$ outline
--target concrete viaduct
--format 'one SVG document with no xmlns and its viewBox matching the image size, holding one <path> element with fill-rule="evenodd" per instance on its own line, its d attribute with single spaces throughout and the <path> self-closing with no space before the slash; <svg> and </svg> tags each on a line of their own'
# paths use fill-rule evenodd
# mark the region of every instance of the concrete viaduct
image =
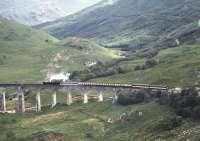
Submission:
<svg viewBox="0 0 200 141">
<path fill-rule="evenodd" d="M 80 89 L 82 96 L 83 102 L 84 104 L 88 103 L 88 98 L 87 91 L 92 90 L 96 90 L 98 93 L 97 98 L 98 96 L 98 102 L 103 102 L 103 92 L 105 89 L 109 89 L 113 92 L 112 101 L 114 103 L 116 103 L 118 98 L 117 93 L 118 90 L 123 90 L 127 89 L 134 90 L 140 90 L 140 89 L 156 91 L 168 91 L 168 87 L 159 85 L 138 84 L 127 84 L 107 83 L 101 83 L 81 82 L 72 82 L 60 83 L 46 82 L 42 84 L 0 84 L 0 111 L 2 112 L 6 112 L 6 89 L 12 88 L 16 89 L 17 93 L 17 106 L 16 108 L 18 113 L 24 113 L 25 111 L 25 101 L 24 96 L 25 90 L 37 90 L 36 97 L 36 110 L 37 112 L 41 111 L 41 97 L 40 99 L 41 94 L 41 90 L 46 89 L 51 93 L 52 100 L 51 105 L 53 107 L 57 104 L 56 95 L 57 90 L 60 89 L 64 90 L 64 91 L 67 95 L 67 104 L 70 105 L 73 103 L 72 98 L 71 89 L 75 88 L 76 89 Z"/>
</svg>

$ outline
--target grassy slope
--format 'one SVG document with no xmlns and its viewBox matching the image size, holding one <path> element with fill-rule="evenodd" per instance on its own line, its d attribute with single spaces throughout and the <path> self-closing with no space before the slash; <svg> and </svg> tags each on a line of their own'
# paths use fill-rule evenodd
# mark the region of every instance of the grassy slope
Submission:
<svg viewBox="0 0 200 141">
<path fill-rule="evenodd" d="M 58 60 L 58 64 L 62 66 L 63 66 L 64 70 L 72 71 L 75 70 L 81 70 L 86 69 L 85 63 L 88 62 L 93 62 L 100 61 L 104 62 L 109 61 L 112 59 L 116 59 L 120 57 L 120 54 L 116 51 L 111 50 L 103 47 L 97 44 L 86 39 L 74 38 L 68 38 L 58 43 L 58 46 L 62 48 L 66 48 L 63 50 L 65 51 L 60 54 L 64 53 L 64 56 L 67 56 L 67 58 Z"/>
<path fill-rule="evenodd" d="M 1 21 L 0 28 L 0 48 L 1 50 L 0 55 L 1 61 L 0 74 L 0 81 L 2 82 L 20 80 L 29 81 L 30 79 L 35 80 L 39 80 L 42 76 L 41 72 L 39 74 L 40 71 L 45 65 L 48 61 L 50 52 L 50 47 L 52 49 L 53 47 L 45 42 L 46 38 L 47 39 L 51 40 L 48 42 L 54 42 L 58 41 L 54 38 L 43 32 L 39 32 L 28 27 L 14 23 L 12 23 L 2 18 L 0 18 L 0 23 Z M 29 74 L 32 77 L 28 77 Z M 46 59 L 41 59 L 42 57 Z"/>
<path fill-rule="evenodd" d="M 94 141 L 99 140 L 119 140 L 123 141 L 127 140 L 131 138 L 136 140 L 140 135 L 140 137 L 148 133 L 148 129 L 145 131 L 143 127 L 147 128 L 151 127 L 155 123 L 157 123 L 158 119 L 163 118 L 161 117 L 169 113 L 168 109 L 165 113 L 161 112 L 163 108 L 157 107 L 156 104 L 151 103 L 146 105 L 142 104 L 133 106 L 125 107 L 115 106 L 110 103 L 112 102 L 107 102 L 103 104 L 92 102 L 87 105 L 77 104 L 70 107 L 62 106 L 56 109 L 46 112 L 39 114 L 34 114 L 36 115 L 31 114 L 21 115 L 2 116 L 1 120 L 0 120 L 3 127 L 0 136 L 2 140 L 5 136 L 5 133 L 9 130 L 15 131 L 18 137 L 28 137 L 35 133 L 43 131 L 53 131 L 65 134 L 70 138 L 70 141 L 83 141 L 87 140 L 85 135 L 90 132 L 94 138 L 90 139 Z M 133 110 L 139 110 L 143 111 L 146 116 L 143 118 L 136 121 L 132 121 L 131 126 L 119 124 L 108 125 L 108 124 L 102 121 L 97 118 L 93 117 L 94 115 L 100 118 L 107 119 L 113 117 L 119 116 L 121 113 L 130 109 Z M 14 119 L 17 121 L 14 123 L 2 123 L 4 118 Z M 151 113 L 151 108 L 156 109 Z M 117 131 L 119 134 L 115 135 Z"/>
<path fill-rule="evenodd" d="M 0 17 L 0 72 L 0 82 L 13 82 L 17 81 L 26 82 L 34 82 L 43 81 L 47 73 L 52 73 L 60 71 L 69 71 L 83 69 L 87 67 L 83 64 L 88 61 L 98 61 L 96 60 L 108 61 L 119 56 L 115 52 L 104 48 L 94 43 L 87 40 L 81 39 L 67 39 L 63 41 L 60 41 L 49 35 L 44 32 L 32 29 L 32 28 L 8 21 Z M 84 45 L 82 49 L 79 48 L 83 43 Z M 93 55 L 87 55 L 91 53 Z"/>
<path fill-rule="evenodd" d="M 168 140 L 169 141 L 173 139 L 179 140 L 188 139 L 194 139 L 199 137 L 198 132 L 199 132 L 198 125 L 199 124 L 193 125 L 194 123 L 186 121 L 182 126 L 173 131 L 159 131 L 159 129 L 155 128 L 160 120 L 164 117 L 168 115 L 172 114 L 170 110 L 164 107 L 160 106 L 153 102 L 151 103 L 134 105 L 125 107 L 118 106 L 116 105 L 112 105 L 111 102 L 98 103 L 94 102 L 89 102 L 89 104 L 83 106 L 82 104 L 75 104 L 71 106 L 59 106 L 52 110 L 47 110 L 46 112 L 35 114 L 13 115 L 1 115 L 0 122 L 1 127 L 0 132 L 0 138 L 4 139 L 7 132 L 11 131 L 15 132 L 18 138 L 25 138 L 28 140 L 34 134 L 39 132 L 48 131 L 52 131 L 63 134 L 67 135 L 70 141 L 128 141 L 133 140 L 135 141 L 148 140 L 154 141 L 159 138 Z M 126 123 L 122 123 L 118 122 L 113 124 L 106 123 L 99 119 L 106 119 L 120 116 L 123 112 L 130 111 L 143 111 L 144 116 L 140 118 L 134 118 L 130 121 Z M 186 131 L 189 130 L 190 134 L 183 135 L 182 131 Z M 89 133 L 91 138 L 86 138 Z"/>
<path fill-rule="evenodd" d="M 108 77 L 103 78 L 99 78 L 91 81 L 98 81 L 119 82 L 130 82 L 147 83 L 162 84 L 174 87 L 175 86 L 189 86 L 194 85 L 197 81 L 198 83 L 198 72 L 200 69 L 200 61 L 199 55 L 200 57 L 200 51 L 199 42 L 194 43 L 196 44 L 190 45 L 183 45 L 179 47 L 175 48 L 167 49 L 161 51 L 161 52 L 154 58 L 160 62 L 158 65 L 153 67 L 149 69 L 137 71 L 134 70 L 134 66 L 138 65 L 139 64 L 143 64 L 145 60 L 142 59 L 123 62 L 122 61 L 121 66 L 126 67 L 133 70 L 131 72 L 124 74 L 116 75 Z"/>
</svg>

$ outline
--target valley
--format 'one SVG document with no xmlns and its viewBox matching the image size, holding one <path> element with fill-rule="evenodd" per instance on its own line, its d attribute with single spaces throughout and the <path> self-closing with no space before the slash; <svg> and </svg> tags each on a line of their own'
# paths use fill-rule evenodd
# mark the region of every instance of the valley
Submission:
<svg viewBox="0 0 200 141">
<path fill-rule="evenodd" d="M 121 83 L 125 82 L 140 83 L 146 82 L 152 84 L 165 84 L 170 87 L 175 87 L 173 86 L 182 87 L 194 86 L 199 84 L 199 72 L 198 72 L 200 65 L 199 58 L 199 40 L 197 43 L 190 45 L 183 45 L 179 47 L 175 48 L 165 49 L 159 52 L 153 59 L 157 60 L 158 64 L 149 69 L 135 70 L 136 65 L 141 65 L 145 64 L 145 60 L 143 59 L 139 59 L 122 62 L 118 65 L 127 70 L 129 70 L 127 73 L 114 75 L 107 77 L 97 78 L 91 81 L 95 81 L 103 82 L 101 81 L 111 82 L 117 82 Z"/>
</svg>

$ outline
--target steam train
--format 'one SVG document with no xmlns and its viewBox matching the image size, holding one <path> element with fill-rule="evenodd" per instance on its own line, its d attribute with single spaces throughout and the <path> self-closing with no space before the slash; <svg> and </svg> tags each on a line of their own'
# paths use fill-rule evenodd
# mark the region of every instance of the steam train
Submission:
<svg viewBox="0 0 200 141">
<path fill-rule="evenodd" d="M 67 81 L 57 80 L 53 80 L 55 81 L 45 81 L 44 80 L 43 85 L 60 85 L 65 83 L 70 84 L 79 84 L 77 82 Z"/>
<path fill-rule="evenodd" d="M 136 88 L 140 88 L 155 89 L 162 89 L 164 90 L 169 88 L 166 86 L 157 85 L 141 84 L 115 84 L 103 83 L 99 83 L 83 82 L 79 82 L 65 81 L 59 80 L 55 80 L 53 81 L 47 82 L 43 82 L 44 85 L 60 85 L 66 83 L 70 85 L 76 85 L 91 86 L 100 86 L 115 87 L 121 87 Z"/>
</svg>

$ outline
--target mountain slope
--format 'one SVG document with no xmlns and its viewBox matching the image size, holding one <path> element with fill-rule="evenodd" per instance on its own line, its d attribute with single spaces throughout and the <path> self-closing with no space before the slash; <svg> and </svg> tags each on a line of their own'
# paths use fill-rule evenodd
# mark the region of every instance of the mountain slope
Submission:
<svg viewBox="0 0 200 141">
<path fill-rule="evenodd" d="M 40 25 L 35 28 L 43 29 L 49 31 L 53 35 L 60 38 L 64 38 L 70 36 L 82 37 L 92 39 L 108 45 L 127 45 L 131 47 L 168 46 L 176 46 L 176 38 L 179 38 L 179 36 L 174 36 L 174 30 L 181 29 L 176 32 L 182 32 L 182 28 L 189 26 L 194 25 L 193 28 L 198 29 L 197 23 L 200 18 L 200 10 L 198 7 L 200 6 L 200 2 L 196 0 L 175 0 L 171 1 L 165 0 L 117 0 L 112 3 L 106 4 L 108 5 L 102 3 L 109 2 L 105 0 L 101 3 L 76 14 L 56 21 Z M 188 28 L 188 29 L 190 33 L 191 28 Z M 181 33 L 181 35 L 186 33 Z"/>
<path fill-rule="evenodd" d="M 105 49 L 101 46 L 87 40 L 74 38 L 72 39 L 67 39 L 63 41 L 58 40 L 55 38 L 42 31 L 36 30 L 29 27 L 12 22 L 0 17 L 0 73 L 0 82 L 4 83 L 9 82 L 21 81 L 24 82 L 41 82 L 47 77 L 49 73 L 51 74 L 63 72 L 69 72 L 73 70 L 79 70 L 84 69 L 88 67 L 88 62 L 105 61 L 109 61 L 113 59 L 118 56 L 115 51 Z M 93 55 L 89 56 L 88 57 L 88 53 Z M 108 54 L 103 53 L 107 52 Z M 84 44 L 84 46 L 81 45 Z"/>
<path fill-rule="evenodd" d="M 5 1 L 0 1 L 0 15 L 7 18 L 8 19 L 20 22 L 21 23 L 31 25 L 39 24 L 44 22 L 51 21 L 58 19 L 67 15 L 67 11 L 64 10 L 59 4 L 63 0 L 55 0 L 57 1 L 47 0 L 44 1 L 40 0 L 28 0 L 30 1 L 22 0 L 7 0 Z"/>
<path fill-rule="evenodd" d="M 69 2 L 65 0 L 28 0 L 30 1 L 24 0 L 3 0 L 1 1 L 0 2 L 0 15 L 8 19 L 16 21 L 23 24 L 29 25 L 33 25 L 40 24 L 46 22 L 55 20 L 74 13 L 99 1 L 101 0 L 90 1 L 74 0 Z"/>
<path fill-rule="evenodd" d="M 166 85 L 170 87 L 180 87 L 199 86 L 200 84 L 199 77 L 200 79 L 200 57 L 199 59 L 200 53 L 200 40 L 199 40 L 195 43 L 186 45 L 182 45 L 176 48 L 173 48 L 165 49 L 159 52 L 153 59 L 157 61 L 156 65 L 145 69 L 135 70 L 136 66 L 141 66 L 149 59 L 137 59 L 126 61 L 120 62 L 118 65 L 122 68 L 129 70 L 129 72 L 126 72 L 121 74 L 117 74 L 107 77 L 106 77 L 97 78 L 89 81 L 92 81 L 97 82 L 97 81 L 101 82 L 104 81 L 109 82 L 128 83 L 126 82 L 133 83 L 142 83 L 157 84 L 161 84 Z"/>
</svg>

